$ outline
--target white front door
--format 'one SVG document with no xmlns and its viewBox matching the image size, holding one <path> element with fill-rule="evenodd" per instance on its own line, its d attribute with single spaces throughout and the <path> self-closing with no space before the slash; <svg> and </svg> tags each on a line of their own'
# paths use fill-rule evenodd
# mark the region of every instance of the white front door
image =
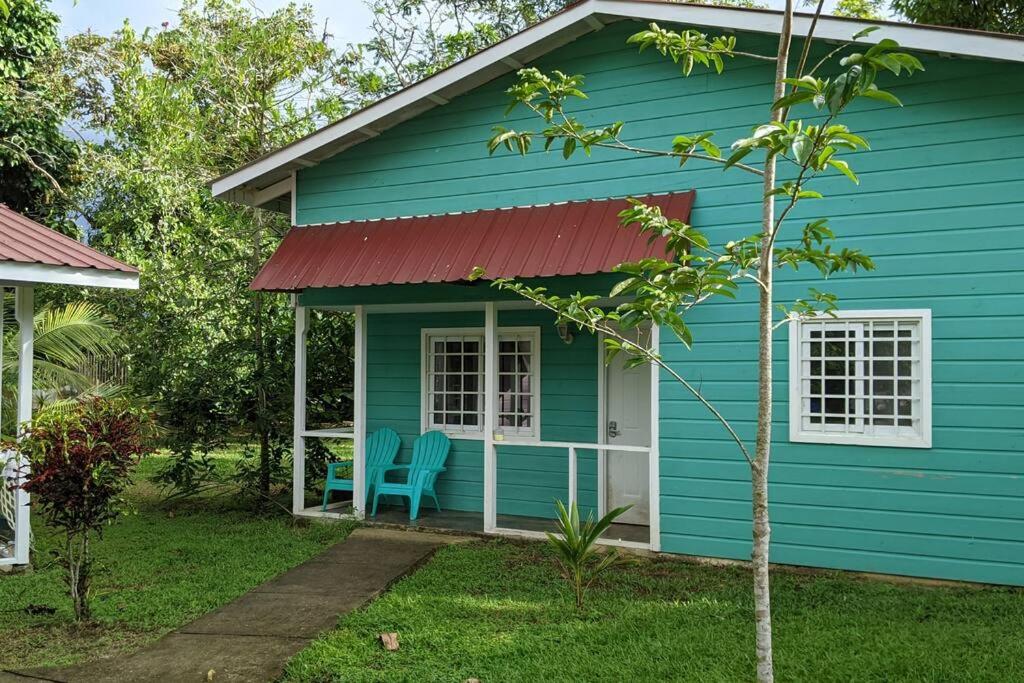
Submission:
<svg viewBox="0 0 1024 683">
<path fill-rule="evenodd" d="M 649 446 L 651 434 L 650 398 L 651 369 L 647 364 L 629 369 L 624 368 L 628 355 L 620 352 L 606 368 L 606 443 L 634 446 Z M 649 525 L 649 455 L 643 452 L 628 452 L 608 450 L 606 464 L 606 480 L 607 510 L 626 505 L 634 506 L 617 520 L 622 523 Z"/>
</svg>

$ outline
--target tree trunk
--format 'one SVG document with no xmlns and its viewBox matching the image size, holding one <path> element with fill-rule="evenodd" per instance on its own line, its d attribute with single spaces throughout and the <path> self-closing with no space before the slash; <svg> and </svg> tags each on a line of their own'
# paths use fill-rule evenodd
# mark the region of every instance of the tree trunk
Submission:
<svg viewBox="0 0 1024 683">
<path fill-rule="evenodd" d="M 90 582 L 89 541 L 88 532 L 68 535 L 66 546 L 66 565 L 68 586 L 76 621 L 80 622 L 91 620 L 91 614 L 88 597 Z"/>
<path fill-rule="evenodd" d="M 776 174 L 776 159 L 770 155 L 765 163 L 761 251 L 758 273 L 761 284 L 759 302 L 758 413 L 754 460 L 751 466 L 753 535 L 752 558 L 754 581 L 757 680 L 762 683 L 770 683 L 774 680 L 769 570 L 770 526 L 768 502 L 768 478 L 771 443 L 773 386 L 772 362 L 773 324 L 773 256 L 772 241 L 775 224 L 774 196 L 769 193 L 775 188 Z M 784 95 L 791 36 L 793 5 L 792 0 L 787 0 L 779 44 L 773 102 Z M 781 120 L 781 110 L 772 110 L 772 120 Z"/>
</svg>

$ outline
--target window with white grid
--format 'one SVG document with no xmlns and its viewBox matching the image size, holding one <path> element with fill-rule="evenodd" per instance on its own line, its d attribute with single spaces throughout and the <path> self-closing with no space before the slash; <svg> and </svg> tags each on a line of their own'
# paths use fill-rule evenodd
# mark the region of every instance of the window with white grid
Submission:
<svg viewBox="0 0 1024 683">
<path fill-rule="evenodd" d="M 483 332 L 477 328 L 424 330 L 424 425 L 426 429 L 437 429 L 452 435 L 483 436 L 485 397 L 484 391 L 485 353 Z M 529 438 L 539 436 L 539 331 L 535 328 L 498 328 L 498 366 L 495 426 L 506 435 Z"/>
<path fill-rule="evenodd" d="M 930 311 L 848 311 L 840 313 L 792 323 L 790 343 L 790 436 L 792 441 L 894 446 L 929 447 L 931 439 L 930 334 Z"/>
<path fill-rule="evenodd" d="M 483 334 L 431 334 L 426 336 L 426 397 L 427 423 L 430 429 L 437 429 L 452 433 L 478 433 L 483 431 L 484 389 Z"/>
<path fill-rule="evenodd" d="M 536 356 L 538 348 L 538 335 L 534 330 L 514 333 L 499 333 L 498 350 L 498 409 L 496 425 L 503 433 L 529 437 L 537 436 L 536 426 L 537 394 L 538 383 Z"/>
</svg>

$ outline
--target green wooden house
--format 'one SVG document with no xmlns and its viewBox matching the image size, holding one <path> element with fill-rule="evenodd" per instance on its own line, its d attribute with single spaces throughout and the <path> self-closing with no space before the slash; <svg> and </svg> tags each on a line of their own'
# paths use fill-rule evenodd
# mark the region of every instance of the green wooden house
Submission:
<svg viewBox="0 0 1024 683">
<path fill-rule="evenodd" d="M 649 368 L 605 367 L 594 336 L 555 324 L 549 315 L 467 276 L 474 265 L 566 291 L 609 291 L 612 266 L 651 247 L 616 225 L 615 214 L 626 196 L 644 196 L 716 238 L 759 223 L 758 182 L 711 167 L 601 152 L 567 161 L 559 154 L 487 155 L 493 125 L 537 127 L 524 111 L 505 117 L 506 91 L 524 64 L 585 75 L 589 98 L 573 110 L 588 125 L 626 120 L 625 139 L 666 147 L 674 135 L 714 129 L 721 140 L 737 139 L 766 116 L 774 66 L 737 58 L 723 73 L 680 76 L 678 67 L 651 51 L 640 54 L 625 39 L 648 22 L 736 35 L 744 49 L 773 53 L 782 17 L 778 12 L 619 0 L 586 0 L 431 77 L 213 182 L 213 193 L 223 199 L 290 212 L 294 227 L 252 286 L 292 294 L 296 303 L 295 515 L 365 515 L 358 494 L 352 507 L 306 508 L 304 448 L 308 438 L 354 438 L 356 491 L 364 491 L 362 447 L 366 434 L 386 425 L 400 432 L 406 459 L 414 438 L 425 431 L 442 430 L 453 440 L 447 470 L 437 483 L 444 513 L 424 513 L 424 523 L 467 525 L 492 533 L 535 535 L 549 523 L 556 497 L 601 511 L 626 502 L 635 505 L 605 542 L 693 556 L 747 559 L 751 548 L 749 471 L 718 423 L 672 381 Z M 853 160 L 862 180 L 858 189 L 838 175 L 823 182 L 814 215 L 829 216 L 845 243 L 872 254 L 877 270 L 830 281 L 843 309 L 838 318 L 804 321 L 781 333 L 776 352 L 776 417 L 772 472 L 773 560 L 779 563 L 980 582 L 1024 583 L 1024 38 L 885 22 L 870 39 L 893 38 L 925 62 L 925 73 L 885 84 L 906 106 L 861 105 L 847 115 L 849 125 L 873 144 Z M 716 402 L 745 438 L 752 439 L 755 416 L 756 310 L 753 287 L 737 302 L 709 304 L 691 317 L 696 343 L 689 351 L 668 331 L 648 330 L 665 358 Z M 353 429 L 313 429 L 305 422 L 306 335 L 315 309 L 352 311 L 356 320 Z M 867 26 L 857 21 L 822 17 L 811 53 L 822 54 Z M 780 276 L 779 300 L 799 298 L 817 279 L 804 271 Z M 821 364 L 824 342 L 838 351 L 839 371 Z M 795 23 L 798 47 L 811 19 L 800 15 Z"/>
</svg>

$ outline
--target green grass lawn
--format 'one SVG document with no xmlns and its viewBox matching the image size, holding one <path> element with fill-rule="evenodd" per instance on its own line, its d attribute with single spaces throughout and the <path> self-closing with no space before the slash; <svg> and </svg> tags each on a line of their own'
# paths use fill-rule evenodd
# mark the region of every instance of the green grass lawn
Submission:
<svg viewBox="0 0 1024 683">
<path fill-rule="evenodd" d="M 163 457 L 152 457 L 142 463 L 129 496 L 136 510 L 107 529 L 94 550 L 99 567 L 92 594 L 96 625 L 82 628 L 74 626 L 60 571 L 49 559 L 49 551 L 57 539 L 34 517 L 36 569 L 28 574 L 0 575 L 0 668 L 60 665 L 110 655 L 140 646 L 238 596 L 266 580 L 303 561 L 346 536 L 351 527 L 339 524 L 296 525 L 284 511 L 261 517 L 234 497 L 207 496 L 166 506 L 148 478 L 162 463 Z M 220 466 L 231 467 L 235 457 L 228 453 L 218 459 Z M 39 608 L 57 608 L 56 614 L 31 614 Z"/>
<path fill-rule="evenodd" d="M 289 681 L 491 681 L 614 681 L 637 680 L 742 681 L 754 678 L 751 581 L 747 569 L 702 567 L 664 559 L 646 559 L 608 574 L 590 595 L 588 610 L 579 617 L 544 545 L 496 541 L 443 549 L 425 567 L 372 604 L 343 618 L 338 629 L 320 638 L 291 661 L 286 674 Z M 774 629 L 777 675 L 779 681 L 1024 681 L 1024 592 L 1014 589 L 940 588 L 892 584 L 833 573 L 816 576 L 780 571 L 773 575 Z M 398 652 L 384 652 L 377 641 L 378 633 L 398 631 L 401 646 Z"/>
</svg>

